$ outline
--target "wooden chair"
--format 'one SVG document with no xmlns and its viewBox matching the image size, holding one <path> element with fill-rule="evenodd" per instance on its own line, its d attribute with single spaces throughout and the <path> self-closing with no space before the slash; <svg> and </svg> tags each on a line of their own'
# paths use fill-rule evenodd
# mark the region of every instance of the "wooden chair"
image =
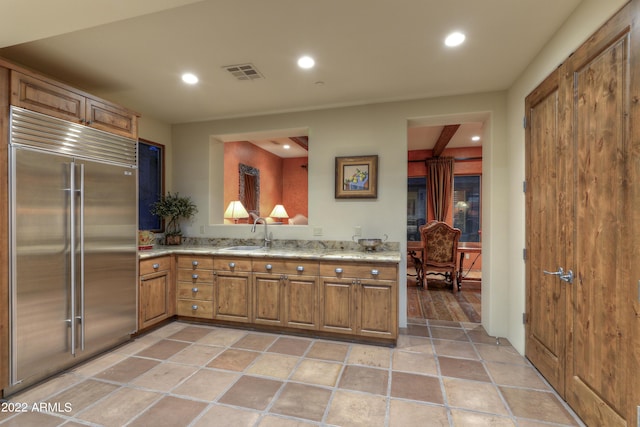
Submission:
<svg viewBox="0 0 640 427">
<path fill-rule="evenodd" d="M 450 226 L 445 222 L 433 221 L 420 228 L 421 239 L 423 254 L 422 264 L 423 276 L 423 286 L 427 290 L 427 274 L 444 276 L 446 281 L 451 283 L 453 288 L 453 292 L 457 292 L 460 288 L 460 274 L 458 268 L 457 248 L 461 234 L 461 230 Z"/>
</svg>

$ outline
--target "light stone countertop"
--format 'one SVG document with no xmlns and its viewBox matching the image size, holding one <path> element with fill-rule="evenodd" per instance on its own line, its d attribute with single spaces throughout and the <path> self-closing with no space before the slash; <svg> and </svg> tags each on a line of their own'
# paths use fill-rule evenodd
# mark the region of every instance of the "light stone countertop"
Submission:
<svg viewBox="0 0 640 427">
<path fill-rule="evenodd" d="M 374 251 L 366 251 L 349 247 L 343 249 L 331 247 L 327 248 L 283 247 L 232 250 L 227 246 L 212 246 L 186 243 L 182 245 L 172 246 L 155 245 L 153 249 L 138 251 L 139 259 L 145 259 L 164 255 L 177 254 L 235 256 L 258 258 L 281 258 L 336 261 L 345 260 L 368 262 L 400 263 L 401 258 L 399 250 L 385 248 Z"/>
</svg>

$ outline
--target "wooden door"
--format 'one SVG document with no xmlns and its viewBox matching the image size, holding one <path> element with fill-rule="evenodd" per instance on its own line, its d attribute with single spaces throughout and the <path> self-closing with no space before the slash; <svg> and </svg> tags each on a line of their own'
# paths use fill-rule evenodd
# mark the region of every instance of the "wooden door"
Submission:
<svg viewBox="0 0 640 427">
<path fill-rule="evenodd" d="M 637 380 L 639 323 L 638 300 L 640 272 L 637 261 L 639 244 L 637 208 L 640 202 L 638 171 L 640 167 L 640 145 L 638 128 L 640 95 L 639 84 L 640 66 L 639 33 L 632 17 L 639 16 L 640 1 L 634 0 L 613 17 L 582 46 L 546 81 L 527 98 L 527 113 L 530 119 L 527 131 L 527 251 L 527 329 L 526 354 L 587 425 L 627 426 L 636 424 L 640 394 Z M 574 283 L 566 283 L 553 276 L 543 277 L 539 271 L 558 266 L 574 271 Z M 556 259 L 555 266 L 545 265 Z"/>
<path fill-rule="evenodd" d="M 567 246 L 566 228 L 567 199 L 568 195 L 566 186 L 567 170 L 566 160 L 570 154 L 567 140 L 559 137 L 559 111 L 558 70 L 544 81 L 526 100 L 527 125 L 526 140 L 526 174 L 527 190 L 526 194 L 527 258 L 526 270 L 527 288 L 525 332 L 526 336 L 526 355 L 560 394 L 564 394 L 564 364 L 566 349 L 566 330 L 567 284 L 555 276 L 544 274 L 544 270 L 553 272 L 562 266 L 567 267 L 565 254 Z"/>
<path fill-rule="evenodd" d="M 567 317 L 571 334 L 568 341 L 566 372 L 566 399 L 588 425 L 628 426 L 629 373 L 628 369 L 631 317 L 631 302 L 637 288 L 629 276 L 629 262 L 639 262 L 630 258 L 629 233 L 629 185 L 638 185 L 627 181 L 631 162 L 638 154 L 632 152 L 629 137 L 630 34 L 627 27 L 630 17 L 620 16 L 615 18 L 574 54 L 567 63 L 565 88 L 571 93 L 566 99 L 574 119 L 569 132 L 575 147 L 572 178 L 575 186 L 574 216 L 566 222 L 573 225 L 570 235 L 574 252 L 571 261 L 576 273 L 576 280 L 570 288 L 572 305 Z"/>
</svg>

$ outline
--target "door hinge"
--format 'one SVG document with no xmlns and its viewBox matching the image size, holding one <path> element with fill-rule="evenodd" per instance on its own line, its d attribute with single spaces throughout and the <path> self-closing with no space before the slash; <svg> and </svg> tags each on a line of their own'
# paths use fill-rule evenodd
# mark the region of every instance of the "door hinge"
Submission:
<svg viewBox="0 0 640 427">
<path fill-rule="evenodd" d="M 523 260 L 525 260 L 526 262 L 527 258 L 527 250 L 525 247 L 523 250 Z"/>
<path fill-rule="evenodd" d="M 527 117 L 525 116 L 523 116 L 523 128 L 526 129 L 527 127 Z"/>
<path fill-rule="evenodd" d="M 523 193 L 526 193 L 527 191 L 527 181 L 525 181 L 527 180 L 523 181 Z"/>
<path fill-rule="evenodd" d="M 527 314 L 523 312 L 522 315 L 522 323 L 526 325 L 527 321 Z"/>
</svg>

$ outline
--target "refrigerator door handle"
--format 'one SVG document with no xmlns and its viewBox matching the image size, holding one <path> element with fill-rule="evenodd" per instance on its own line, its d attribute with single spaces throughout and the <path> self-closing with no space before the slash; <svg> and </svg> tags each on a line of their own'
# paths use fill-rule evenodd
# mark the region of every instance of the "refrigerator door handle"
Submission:
<svg viewBox="0 0 640 427">
<path fill-rule="evenodd" d="M 85 351 L 85 324 L 84 320 L 85 314 L 85 259 L 84 255 L 85 251 L 85 241 L 84 222 L 85 216 L 84 212 L 85 204 L 85 180 L 84 164 L 80 164 L 80 179 L 79 192 L 80 198 L 79 217 L 79 229 L 80 261 L 80 275 L 79 279 L 80 283 L 80 313 L 77 319 L 80 324 L 80 346 L 81 350 Z"/>
<path fill-rule="evenodd" d="M 70 182 L 70 186 L 69 203 L 70 213 L 69 217 L 70 221 L 69 227 L 70 231 L 70 319 L 67 321 L 70 327 L 70 335 L 71 347 L 70 352 L 74 357 L 76 354 L 76 335 L 75 331 L 76 315 L 76 281 L 75 277 L 76 265 L 76 233 L 75 226 L 76 222 L 75 181 L 75 164 L 72 160 L 70 164 L 70 172 L 69 176 Z"/>
</svg>

